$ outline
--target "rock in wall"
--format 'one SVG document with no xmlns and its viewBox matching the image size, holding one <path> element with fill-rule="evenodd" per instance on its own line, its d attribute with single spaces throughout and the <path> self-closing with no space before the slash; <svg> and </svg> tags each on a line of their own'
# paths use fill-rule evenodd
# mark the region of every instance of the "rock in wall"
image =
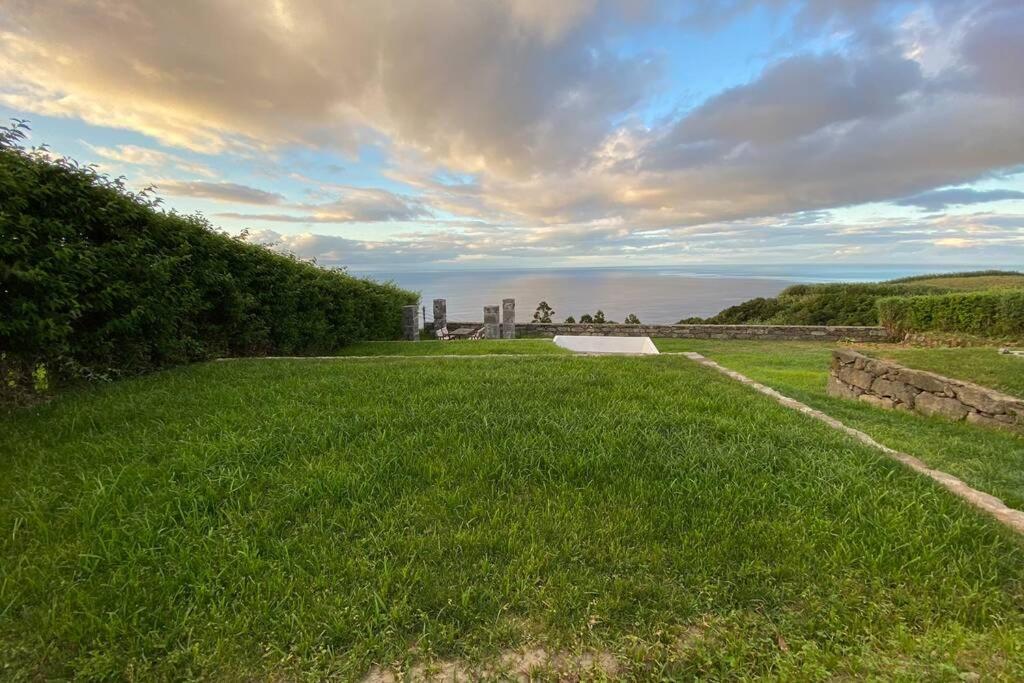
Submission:
<svg viewBox="0 0 1024 683">
<path fill-rule="evenodd" d="M 1024 400 L 971 383 L 945 377 L 934 373 L 907 368 L 891 362 L 871 358 L 850 349 L 838 349 L 833 352 L 827 390 L 830 395 L 859 400 L 887 409 L 912 410 L 923 414 L 940 416 L 953 420 L 963 420 L 976 424 L 1024 433 Z"/>
</svg>

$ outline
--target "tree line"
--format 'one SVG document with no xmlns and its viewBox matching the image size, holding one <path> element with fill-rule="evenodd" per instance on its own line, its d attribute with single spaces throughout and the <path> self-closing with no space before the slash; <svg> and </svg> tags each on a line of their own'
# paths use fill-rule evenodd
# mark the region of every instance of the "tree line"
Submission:
<svg viewBox="0 0 1024 683">
<path fill-rule="evenodd" d="M 555 310 L 545 301 L 540 301 L 533 315 L 533 322 L 538 323 L 552 323 Z M 611 324 L 617 324 L 616 321 L 606 319 L 604 312 L 600 308 L 593 314 L 585 313 L 581 315 L 578 322 L 586 324 L 600 324 L 604 323 Z M 631 313 L 624 319 L 624 324 L 637 325 L 642 324 L 640 320 L 635 314 Z M 578 321 L 571 315 L 564 319 L 564 324 L 574 324 Z"/>
</svg>

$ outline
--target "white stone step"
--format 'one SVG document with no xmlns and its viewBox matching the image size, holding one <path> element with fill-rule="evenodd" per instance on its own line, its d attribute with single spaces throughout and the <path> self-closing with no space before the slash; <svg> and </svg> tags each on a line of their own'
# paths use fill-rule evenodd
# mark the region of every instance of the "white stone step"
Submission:
<svg viewBox="0 0 1024 683">
<path fill-rule="evenodd" d="M 581 336 L 559 335 L 552 339 L 556 345 L 578 353 L 603 354 L 652 355 L 660 354 L 650 337 Z"/>
</svg>

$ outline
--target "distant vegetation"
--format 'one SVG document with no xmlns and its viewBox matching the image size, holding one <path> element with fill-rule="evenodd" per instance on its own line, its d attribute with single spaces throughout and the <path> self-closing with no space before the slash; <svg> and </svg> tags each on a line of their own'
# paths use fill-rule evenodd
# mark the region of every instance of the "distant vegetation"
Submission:
<svg viewBox="0 0 1024 683">
<path fill-rule="evenodd" d="M 113 180 L 75 162 L 23 148 L 24 126 L 0 129 L 0 347 L 0 398 L 16 397 L 61 380 L 76 378 L 96 379 L 222 355 L 302 354 L 332 351 L 357 340 L 395 338 L 400 334 L 401 306 L 417 302 L 417 295 L 394 287 L 354 278 L 338 270 L 327 270 L 217 232 L 204 218 L 161 211 L 149 192 L 131 193 L 120 179 Z"/>
<path fill-rule="evenodd" d="M 933 331 L 960 332 L 985 336 L 1024 336 L 1024 306 L 1024 272 L 990 270 L 962 273 L 940 274 L 903 278 L 881 283 L 840 283 L 791 286 L 774 298 L 756 298 L 728 308 L 709 318 L 694 317 L 681 320 L 680 324 L 782 324 L 805 325 L 885 325 L 898 333 L 913 331 Z"/>
<path fill-rule="evenodd" d="M 836 283 L 815 285 L 795 285 L 784 290 L 778 297 L 753 299 L 729 308 L 710 318 L 690 318 L 679 322 L 686 323 L 727 324 L 854 325 L 878 325 L 877 301 L 882 297 L 918 294 L 924 291 L 938 291 L 927 287 L 908 284 L 878 284 Z"/>
<path fill-rule="evenodd" d="M 1000 288 L 1024 288 L 1024 273 L 1014 271 L 985 270 L 942 274 L 930 274 L 907 277 L 888 281 L 891 283 L 913 283 L 958 290 L 978 290 Z"/>
<path fill-rule="evenodd" d="M 532 322 L 538 323 L 549 323 L 553 322 L 552 317 L 556 311 L 545 301 L 541 301 L 538 305 L 534 313 Z M 580 316 L 579 323 L 584 324 L 616 324 L 616 321 L 606 319 L 604 312 L 600 308 L 593 314 L 585 313 Z M 637 325 L 642 324 L 637 315 L 630 313 L 625 320 L 625 324 L 633 324 Z M 570 315 L 564 319 L 563 324 L 576 324 L 576 318 Z"/>
<path fill-rule="evenodd" d="M 533 315 L 533 322 L 540 323 L 552 323 L 552 318 L 551 316 L 555 314 L 555 310 L 545 301 L 540 301 Z"/>
</svg>

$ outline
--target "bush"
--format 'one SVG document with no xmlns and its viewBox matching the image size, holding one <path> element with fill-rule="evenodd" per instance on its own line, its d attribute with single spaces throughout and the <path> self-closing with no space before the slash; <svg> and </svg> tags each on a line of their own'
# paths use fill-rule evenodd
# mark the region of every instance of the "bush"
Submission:
<svg viewBox="0 0 1024 683">
<path fill-rule="evenodd" d="M 878 325 L 877 302 L 881 297 L 949 291 L 928 285 L 860 283 L 835 283 L 833 284 L 799 285 L 790 286 L 774 298 L 755 298 L 724 310 L 712 317 L 704 319 L 692 318 L 681 320 L 680 324 L 694 323 L 715 324 L 772 324 L 795 325 L 854 325 L 871 326 Z"/>
<path fill-rule="evenodd" d="M 901 336 L 909 332 L 939 331 L 944 332 L 957 332 L 991 338 L 1007 337 L 1024 338 L 1024 291 L 1001 291 L 954 293 L 935 295 L 893 297 L 883 298 L 878 302 L 880 321 L 892 334 Z"/>
<path fill-rule="evenodd" d="M 779 324 L 802 325 L 854 325 L 871 326 L 880 324 L 878 313 L 878 303 L 882 298 L 946 294 L 965 290 L 940 282 L 921 282 L 927 280 L 966 279 L 977 278 L 979 291 L 989 290 L 1000 286 L 984 280 L 996 276 L 1020 276 L 1016 271 L 988 270 L 956 273 L 916 276 L 880 283 L 842 283 L 793 285 L 784 290 L 776 298 L 756 298 L 728 308 L 709 318 L 692 317 L 680 320 L 678 324 Z"/>
<path fill-rule="evenodd" d="M 707 318 L 693 317 L 680 320 L 678 324 L 746 324 L 766 321 L 770 319 L 780 311 L 781 307 L 778 299 L 759 297 L 725 309 L 713 317 Z"/>
<path fill-rule="evenodd" d="M 17 385 L 37 384 L 40 371 L 53 381 L 114 376 L 223 355 L 293 354 L 329 352 L 356 340 L 397 338 L 401 331 L 401 306 L 417 302 L 417 295 L 390 285 L 356 279 L 340 271 L 330 271 L 217 232 L 204 218 L 161 211 L 149 193 L 131 193 L 123 184 L 67 159 L 52 161 L 45 155 L 22 148 L 23 128 L 0 128 L 0 394 L 13 394 Z"/>
</svg>

